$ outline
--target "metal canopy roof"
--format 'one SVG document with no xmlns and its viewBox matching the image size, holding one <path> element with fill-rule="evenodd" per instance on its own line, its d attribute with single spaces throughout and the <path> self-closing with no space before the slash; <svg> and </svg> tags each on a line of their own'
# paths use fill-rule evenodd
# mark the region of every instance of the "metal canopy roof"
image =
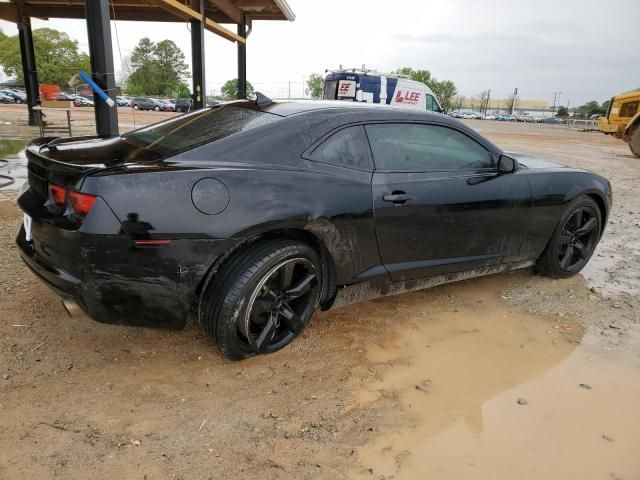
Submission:
<svg viewBox="0 0 640 480">
<path fill-rule="evenodd" d="M 295 15 L 285 0 L 204 0 L 205 28 L 229 40 L 239 42 L 245 41 L 234 33 L 218 24 L 222 23 L 235 24 L 242 24 L 243 14 L 249 26 L 253 20 L 295 20 Z M 111 19 L 137 21 L 166 22 L 176 22 L 201 18 L 199 12 L 190 7 L 191 1 L 165 0 L 111 0 Z M 20 16 L 39 18 L 85 18 L 85 0 L 0 0 L 0 19 L 18 23 Z"/>
</svg>

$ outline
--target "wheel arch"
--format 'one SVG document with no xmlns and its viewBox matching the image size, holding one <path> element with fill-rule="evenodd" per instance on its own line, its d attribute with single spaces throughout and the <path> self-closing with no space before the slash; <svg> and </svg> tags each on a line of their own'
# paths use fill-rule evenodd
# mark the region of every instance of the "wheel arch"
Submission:
<svg viewBox="0 0 640 480">
<path fill-rule="evenodd" d="M 196 294 L 199 299 L 207 286 L 231 259 L 243 254 L 257 244 L 278 239 L 287 239 L 302 242 L 312 247 L 319 256 L 322 263 L 323 283 L 320 306 L 323 310 L 329 308 L 335 297 L 336 291 L 336 268 L 334 259 L 322 240 L 316 235 L 308 230 L 301 228 L 286 228 L 269 230 L 245 239 L 236 245 L 213 263 L 196 287 Z"/>
<path fill-rule="evenodd" d="M 608 216 L 608 212 L 606 206 L 605 200 L 601 194 L 596 192 L 590 192 L 585 194 L 585 196 L 592 198 L 598 206 L 601 214 L 602 222 L 601 221 L 600 235 L 602 235 L 604 231 L 607 222 Z"/>
</svg>

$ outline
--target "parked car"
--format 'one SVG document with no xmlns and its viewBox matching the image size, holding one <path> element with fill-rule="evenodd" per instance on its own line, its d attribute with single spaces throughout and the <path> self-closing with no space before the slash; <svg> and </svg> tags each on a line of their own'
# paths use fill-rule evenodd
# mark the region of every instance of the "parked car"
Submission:
<svg viewBox="0 0 640 480">
<path fill-rule="evenodd" d="M 518 122 L 531 123 L 538 123 L 538 122 L 537 118 L 533 116 L 526 113 L 522 114 L 516 115 L 516 119 Z"/>
<path fill-rule="evenodd" d="M 549 117 L 542 120 L 542 123 L 549 124 L 562 124 L 566 123 L 566 119 L 565 119 L 558 117 Z"/>
<path fill-rule="evenodd" d="M 501 114 L 497 116 L 497 120 L 500 121 L 516 121 L 516 117 L 514 115 L 506 114 Z"/>
<path fill-rule="evenodd" d="M 74 105 L 77 107 L 83 107 L 94 106 L 94 102 L 93 98 L 85 95 L 75 95 L 73 96 L 74 100 Z"/>
<path fill-rule="evenodd" d="M 260 94 L 257 101 L 239 101 L 182 115 L 112 138 L 40 138 L 26 147 L 30 173 L 27 187 L 17 200 L 26 216 L 17 239 L 22 258 L 38 277 L 98 321 L 180 327 L 195 310 L 207 336 L 227 357 L 235 360 L 282 349 L 304 330 L 318 308 L 326 309 L 370 298 L 483 275 L 531 267 L 548 276 L 562 278 L 576 274 L 588 263 L 605 228 L 613 196 L 609 182 L 599 175 L 528 156 L 507 153 L 461 122 L 437 113 L 377 105 L 327 101 L 274 102 Z"/>
<path fill-rule="evenodd" d="M 473 112 L 463 112 L 465 113 L 461 113 L 459 118 L 466 119 L 475 119 L 476 117 L 475 113 Z"/>
<path fill-rule="evenodd" d="M 5 96 L 11 97 L 14 101 L 14 103 L 21 104 L 19 103 L 24 103 L 28 100 L 27 99 L 26 93 L 7 88 L 0 90 L 0 93 Z"/>
<path fill-rule="evenodd" d="M 175 111 L 180 112 L 187 112 L 191 110 L 193 105 L 193 100 L 190 98 L 179 98 L 181 99 L 176 99 L 175 104 Z"/>
<path fill-rule="evenodd" d="M 485 115 L 484 119 L 487 120 L 496 120 L 496 116 L 493 114 L 488 114 L 486 115 Z"/>
<path fill-rule="evenodd" d="M 57 100 L 62 101 L 75 101 L 75 97 L 73 95 L 65 93 L 66 92 L 61 92 L 56 96 Z"/>
<path fill-rule="evenodd" d="M 116 102 L 117 106 L 122 107 L 126 106 L 130 106 L 130 99 L 124 96 L 116 96 Z"/>
<path fill-rule="evenodd" d="M 165 108 L 164 104 L 155 99 L 148 97 L 134 97 L 131 101 L 131 107 L 135 110 L 151 110 L 160 111 Z"/>
<path fill-rule="evenodd" d="M 171 103 L 170 99 L 153 99 L 158 102 L 163 106 L 162 110 L 165 111 L 176 111 L 175 104 Z"/>
<path fill-rule="evenodd" d="M 3 94 L 5 93 L 0 93 L 0 103 L 7 104 L 11 104 L 15 103 L 15 102 L 14 98 L 8 95 Z"/>
</svg>

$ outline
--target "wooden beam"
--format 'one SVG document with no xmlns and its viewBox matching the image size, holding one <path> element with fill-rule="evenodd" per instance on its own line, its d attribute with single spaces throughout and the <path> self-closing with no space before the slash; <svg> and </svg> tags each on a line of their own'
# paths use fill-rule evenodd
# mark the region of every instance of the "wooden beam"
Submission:
<svg viewBox="0 0 640 480">
<path fill-rule="evenodd" d="M 215 7 L 221 11 L 229 17 L 234 23 L 239 24 L 242 22 L 242 11 L 229 0 L 207 0 L 209 4 Z"/>
<path fill-rule="evenodd" d="M 203 20 L 205 28 L 213 33 L 218 35 L 228 40 L 235 42 L 246 43 L 245 39 L 239 36 L 235 33 L 229 30 L 218 23 L 207 17 L 202 18 L 199 13 L 176 0 L 147 0 L 148 3 L 152 4 L 172 13 L 177 16 L 185 20 Z"/>
<path fill-rule="evenodd" d="M 17 23 L 18 19 L 18 14 L 17 9 L 14 5 L 8 4 L 0 3 L 0 19 L 8 21 L 13 23 Z"/>
</svg>

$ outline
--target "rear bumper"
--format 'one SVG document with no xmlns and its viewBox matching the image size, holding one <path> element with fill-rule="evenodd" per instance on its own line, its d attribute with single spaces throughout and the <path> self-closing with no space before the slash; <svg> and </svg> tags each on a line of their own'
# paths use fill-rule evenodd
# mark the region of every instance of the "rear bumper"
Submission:
<svg viewBox="0 0 640 480">
<path fill-rule="evenodd" d="M 66 298 L 71 298 L 75 299 L 81 283 L 79 279 L 68 273 L 51 265 L 44 259 L 36 253 L 32 243 L 26 241 L 25 236 L 24 227 L 21 227 L 18 237 L 16 241 L 23 261 L 31 271 L 56 293 Z"/>
<path fill-rule="evenodd" d="M 56 293 L 64 298 L 73 299 L 88 316 L 101 323 L 133 325 L 166 328 L 182 328 L 197 305 L 198 289 L 214 262 L 237 242 L 231 240 L 199 239 L 174 240 L 170 246 L 135 248 L 131 240 L 124 237 L 76 234 L 73 238 L 57 237 L 50 227 L 37 226 L 34 222 L 34 241 L 26 242 L 24 227 L 20 229 L 16 242 L 22 259 L 32 272 Z M 65 250 L 59 245 L 65 242 L 74 243 L 73 253 L 65 253 L 65 258 L 58 256 Z M 46 258 L 47 246 L 58 243 L 58 247 L 50 258 Z M 72 274 L 59 265 L 72 265 L 76 268 Z M 38 231 L 47 239 L 47 245 L 39 241 Z"/>
</svg>

